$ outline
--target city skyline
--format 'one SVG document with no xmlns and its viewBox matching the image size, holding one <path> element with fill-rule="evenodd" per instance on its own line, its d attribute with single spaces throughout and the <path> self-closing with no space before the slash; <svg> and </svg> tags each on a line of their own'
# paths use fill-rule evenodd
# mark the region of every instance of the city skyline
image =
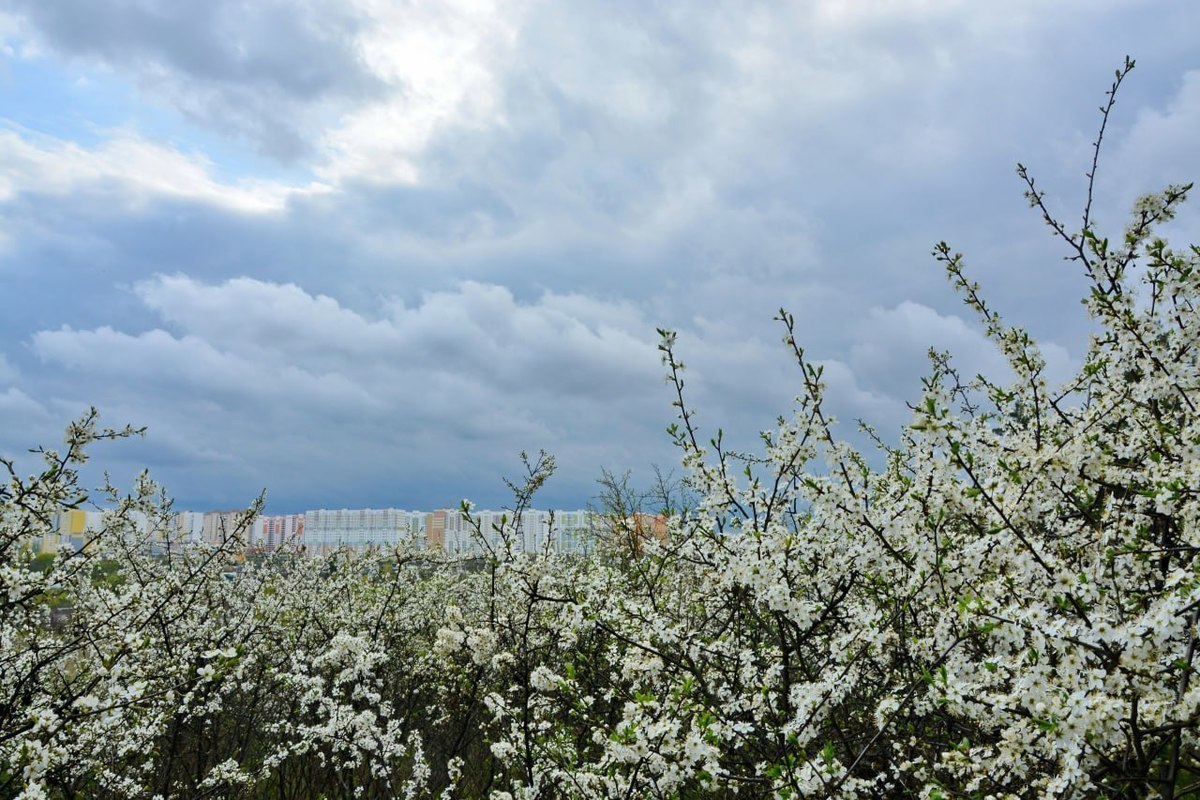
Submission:
<svg viewBox="0 0 1200 800">
<path fill-rule="evenodd" d="M 214 511 L 171 511 L 165 521 L 134 510 L 130 517 L 136 529 L 159 546 L 220 546 L 232 535 L 243 536 L 247 551 L 271 552 L 285 546 L 301 548 L 308 557 L 319 557 L 342 549 L 359 550 L 409 545 L 425 550 L 435 550 L 454 555 L 482 555 L 508 545 L 528 554 L 548 550 L 559 553 L 587 554 L 592 551 L 608 516 L 589 509 L 567 510 L 526 509 L 518 514 L 511 509 L 473 509 L 465 513 L 460 509 L 409 510 L 392 508 L 367 508 L 359 509 L 314 509 L 290 515 L 254 514 L 252 509 Z M 33 543 L 37 552 L 50 554 L 65 546 L 80 549 L 120 511 L 113 509 L 67 509 L 59 512 L 57 523 Z M 663 518 L 638 512 L 626 521 L 641 534 L 666 537 L 665 520 L 644 525 L 641 518 Z M 503 530 L 512 538 L 506 545 Z"/>
</svg>

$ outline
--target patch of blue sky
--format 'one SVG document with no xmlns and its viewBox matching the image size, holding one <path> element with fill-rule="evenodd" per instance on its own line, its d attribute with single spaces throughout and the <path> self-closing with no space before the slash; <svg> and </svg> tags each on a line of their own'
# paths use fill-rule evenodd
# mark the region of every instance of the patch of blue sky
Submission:
<svg viewBox="0 0 1200 800">
<path fill-rule="evenodd" d="M 90 147 L 98 146 L 118 131 L 128 131 L 186 154 L 201 154 L 210 162 L 209 169 L 216 180 L 230 183 L 247 178 L 295 183 L 312 181 L 312 173 L 302 166 L 288 166 L 257 154 L 248 143 L 220 136 L 193 124 L 174 110 L 154 103 L 119 74 L 103 69 L 91 69 L 46 58 L 8 57 L 0 70 L 0 119 L 8 126 Z"/>
</svg>

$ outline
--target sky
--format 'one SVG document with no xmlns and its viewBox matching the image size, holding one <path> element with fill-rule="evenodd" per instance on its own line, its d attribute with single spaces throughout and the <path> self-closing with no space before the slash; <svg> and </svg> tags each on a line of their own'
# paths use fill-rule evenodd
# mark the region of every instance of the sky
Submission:
<svg viewBox="0 0 1200 800">
<path fill-rule="evenodd" d="M 520 475 L 519 452 L 552 452 L 559 469 L 537 500 L 540 507 L 583 508 L 597 493 L 600 470 L 631 471 L 636 484 L 679 461 L 664 429 L 675 419 L 655 329 L 673 328 L 700 430 L 752 451 L 758 432 L 789 411 L 802 383 L 774 317 L 781 306 L 792 312 L 808 357 L 824 367 L 829 406 L 852 441 L 857 418 L 894 440 L 918 394 L 929 348 L 951 351 L 961 371 L 1004 379 L 1006 368 L 929 253 L 941 239 L 952 243 L 996 310 L 1040 339 L 1053 376 L 1069 376 L 1088 339 L 1081 275 L 1024 199 L 1013 167 L 1024 162 L 1063 219 L 1078 221 L 1103 97 L 1126 54 L 1138 62 L 1119 95 L 1104 142 L 1093 210 L 1101 228 L 1118 236 L 1138 195 L 1200 177 L 1200 6 L 1192 0 L 1005 0 L 802 0 L 779 2 L 279 0 L 0 0 L 0 454 L 59 444 L 65 424 L 93 405 L 107 424 L 148 426 L 144 438 L 96 446 L 85 481 L 108 469 L 119 486 L 145 466 L 184 509 L 243 507 L 266 488 L 268 513 L 347 507 L 439 508 L 470 498 L 482 507 L 511 504 L 502 479 Z M 1200 214 L 1192 205 L 1167 229 L 1181 245 L 1193 240 Z"/>
</svg>

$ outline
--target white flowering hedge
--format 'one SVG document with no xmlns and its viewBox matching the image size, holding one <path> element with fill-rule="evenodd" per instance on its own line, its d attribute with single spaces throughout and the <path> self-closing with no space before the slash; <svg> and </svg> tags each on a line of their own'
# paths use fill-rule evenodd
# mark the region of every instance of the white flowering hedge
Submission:
<svg viewBox="0 0 1200 800">
<path fill-rule="evenodd" d="M 671 517 L 670 536 L 584 558 L 526 555 L 501 546 L 480 564 L 407 551 L 309 560 L 286 553 L 230 571 L 243 542 L 156 557 L 139 537 L 130 512 L 164 513 L 148 479 L 120 503 L 86 550 L 65 550 L 42 572 L 26 546 L 61 510 L 80 502 L 76 469 L 92 442 L 130 432 L 99 430 L 93 414 L 69 428 L 65 451 L 44 453 L 45 471 L 0 489 L 0 797 L 494 798 L 1181 797 L 1200 791 L 1200 680 L 1193 680 L 1200 601 L 1200 431 L 1196 406 L 1200 401 L 1200 248 L 1172 249 L 1154 234 L 1191 187 L 1173 187 L 1139 201 L 1124 236 L 1109 240 L 1093 229 L 1089 202 L 1078 234 L 1053 218 L 1022 168 L 1030 198 L 1090 281 L 1084 305 L 1096 328 L 1079 374 L 1062 387 L 1049 384 L 1036 342 L 987 307 L 956 253 L 940 244 L 935 253 L 1017 376 L 1011 385 L 961 380 L 946 356 L 936 356 L 910 423 L 880 469 L 834 435 L 822 405 L 821 372 L 795 343 L 790 315 L 780 315 L 804 385 L 792 417 L 764 436 L 764 452 L 750 457 L 701 438 L 686 399 L 672 334 L 661 345 L 681 420 L 673 430 L 699 502 Z M 542 459 L 515 490 L 519 512 L 554 466 Z"/>
</svg>

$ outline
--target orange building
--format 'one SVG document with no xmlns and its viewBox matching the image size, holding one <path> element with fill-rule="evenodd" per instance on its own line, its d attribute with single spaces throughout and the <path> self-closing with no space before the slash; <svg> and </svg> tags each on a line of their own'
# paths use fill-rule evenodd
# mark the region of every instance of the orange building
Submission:
<svg viewBox="0 0 1200 800">
<path fill-rule="evenodd" d="M 443 509 L 431 512 L 426 515 L 425 531 L 426 537 L 426 549 L 440 551 L 445 549 L 446 539 L 446 531 L 449 514 L 454 513 Z"/>
</svg>

